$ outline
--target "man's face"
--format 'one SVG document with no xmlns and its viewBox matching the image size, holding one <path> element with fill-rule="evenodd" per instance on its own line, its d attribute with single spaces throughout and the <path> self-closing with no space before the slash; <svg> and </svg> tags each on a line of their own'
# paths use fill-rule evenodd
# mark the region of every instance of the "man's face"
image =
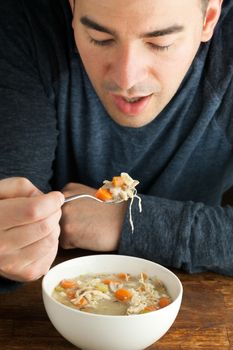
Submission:
<svg viewBox="0 0 233 350">
<path fill-rule="evenodd" d="M 202 40 L 203 20 L 203 14 L 199 0 L 93 0 L 76 0 L 75 4 L 73 25 L 76 44 L 88 75 L 103 105 L 113 120 L 123 126 L 140 127 L 149 123 L 159 114 L 174 96 L 192 62 Z"/>
</svg>

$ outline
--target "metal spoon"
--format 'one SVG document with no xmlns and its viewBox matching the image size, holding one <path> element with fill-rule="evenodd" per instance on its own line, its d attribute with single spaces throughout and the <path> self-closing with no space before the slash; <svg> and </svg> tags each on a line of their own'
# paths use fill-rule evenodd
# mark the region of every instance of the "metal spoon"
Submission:
<svg viewBox="0 0 233 350">
<path fill-rule="evenodd" d="M 124 200 L 123 199 L 119 200 L 112 200 L 104 201 L 99 199 L 94 196 L 87 194 L 76 194 L 78 195 L 73 195 L 65 198 L 64 204 L 65 203 L 78 199 L 83 198 L 90 198 L 99 202 L 109 204 L 115 204 L 120 203 Z"/>
</svg>

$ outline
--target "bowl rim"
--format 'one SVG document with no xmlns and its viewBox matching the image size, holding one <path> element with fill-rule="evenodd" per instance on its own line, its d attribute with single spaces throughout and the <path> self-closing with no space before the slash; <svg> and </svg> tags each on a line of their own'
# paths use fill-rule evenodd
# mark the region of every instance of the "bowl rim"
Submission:
<svg viewBox="0 0 233 350">
<path fill-rule="evenodd" d="M 179 278 L 170 270 L 162 265 L 147 259 L 142 258 L 128 255 L 110 254 L 95 254 L 91 255 L 83 256 L 66 260 L 51 267 L 47 273 L 44 276 L 42 280 L 42 294 L 45 294 L 54 304 L 58 305 L 63 309 L 68 310 L 71 312 L 77 313 L 80 315 L 85 315 L 89 317 L 114 318 L 121 319 L 119 318 L 125 319 L 129 319 L 141 317 L 149 317 L 154 313 L 158 314 L 171 307 L 178 299 L 182 300 L 183 291 L 183 287 L 181 282 Z M 113 257 L 119 257 L 119 259 L 125 258 L 129 258 L 133 260 L 148 262 L 159 267 L 164 271 L 168 272 L 176 281 L 179 287 L 179 291 L 177 297 L 173 299 L 171 303 L 163 308 L 146 313 L 141 314 L 123 315 L 109 315 L 89 313 L 84 312 L 74 308 L 68 306 L 61 303 L 52 297 L 52 295 L 46 290 L 45 285 L 46 281 L 49 276 L 50 272 L 63 265 L 74 262 L 78 260 L 78 261 L 90 258 L 94 258 L 95 257 L 106 257 L 104 258 Z"/>
</svg>

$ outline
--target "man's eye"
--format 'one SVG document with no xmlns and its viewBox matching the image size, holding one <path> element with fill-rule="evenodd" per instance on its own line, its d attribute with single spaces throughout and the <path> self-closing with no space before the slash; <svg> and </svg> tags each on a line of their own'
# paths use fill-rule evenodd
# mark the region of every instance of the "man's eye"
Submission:
<svg viewBox="0 0 233 350">
<path fill-rule="evenodd" d="M 101 40 L 97 40 L 92 38 L 88 39 L 91 41 L 89 42 L 97 46 L 108 46 L 112 44 L 113 43 L 113 39 Z"/>
<path fill-rule="evenodd" d="M 166 51 L 173 45 L 169 44 L 171 45 L 166 45 L 162 46 L 164 45 L 159 45 L 148 42 L 147 44 L 149 45 L 152 50 L 159 51 Z"/>
</svg>

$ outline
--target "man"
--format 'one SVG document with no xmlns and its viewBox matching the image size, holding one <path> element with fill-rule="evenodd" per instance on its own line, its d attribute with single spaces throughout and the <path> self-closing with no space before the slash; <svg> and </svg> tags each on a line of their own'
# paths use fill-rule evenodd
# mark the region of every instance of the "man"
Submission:
<svg viewBox="0 0 233 350">
<path fill-rule="evenodd" d="M 208 269 L 233 276 L 233 253 L 231 247 L 233 227 L 233 208 L 220 206 L 223 193 L 232 186 L 233 161 L 232 156 L 232 103 L 233 99 L 232 76 L 232 26 L 231 22 L 233 7 L 230 0 L 212 0 L 142 0 L 65 0 L 15 1 L 9 0 L 0 5 L 0 40 L 1 46 L 0 69 L 0 114 L 1 118 L 0 191 L 0 274 L 5 285 L 14 281 L 28 281 L 38 278 L 48 270 L 56 254 L 58 238 L 63 249 L 77 247 L 100 251 L 111 251 L 144 257 L 160 263 L 193 272 Z M 107 205 L 88 200 L 79 200 L 64 205 L 64 194 L 85 193 L 94 194 L 104 179 L 109 179 L 124 171 L 141 182 L 137 189 L 142 199 L 143 213 L 139 214 L 136 200 L 132 208 L 135 229 L 132 235 L 127 204 Z"/>
</svg>

